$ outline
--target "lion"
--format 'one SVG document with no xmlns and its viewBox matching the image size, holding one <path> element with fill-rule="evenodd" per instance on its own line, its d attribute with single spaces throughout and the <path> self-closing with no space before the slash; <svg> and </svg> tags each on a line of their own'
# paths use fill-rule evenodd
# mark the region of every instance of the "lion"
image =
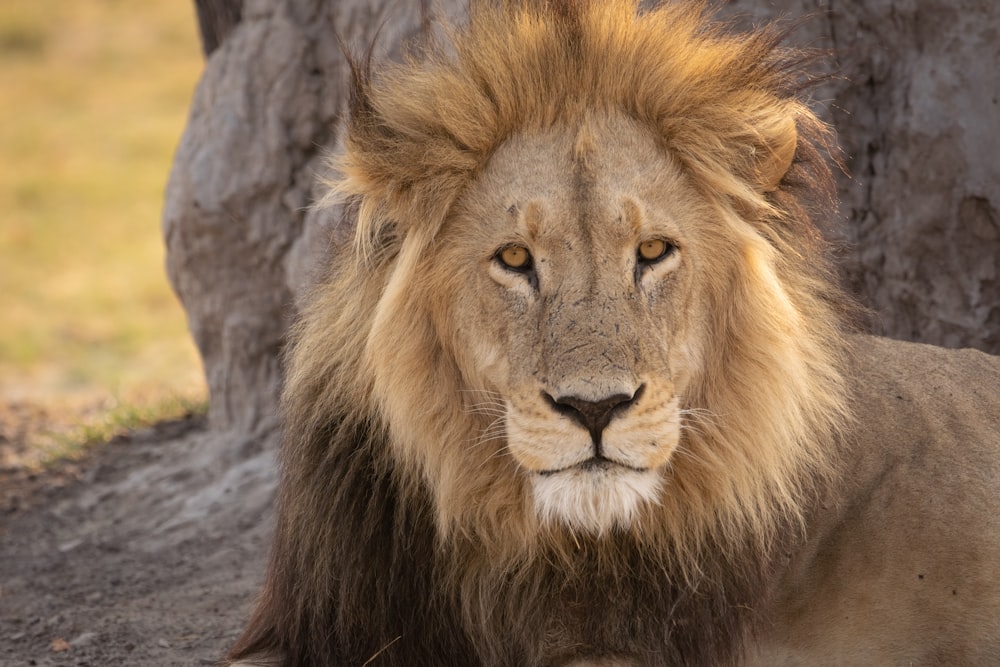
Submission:
<svg viewBox="0 0 1000 667">
<path fill-rule="evenodd" d="M 244 665 L 877 665 L 1000 664 L 1000 360 L 985 354 L 883 340 L 860 333 L 856 308 L 840 286 L 825 233 L 835 215 L 832 132 L 801 99 L 804 54 L 783 47 L 773 26 L 741 34 L 715 21 L 700 3 L 673 3 L 642 10 L 637 0 L 472 1 L 467 21 L 401 62 L 372 71 L 355 64 L 344 146 L 330 190 L 348 210 L 355 242 L 336 254 L 292 335 L 283 403 L 282 477 L 271 561 L 256 611 L 228 659 Z"/>
</svg>

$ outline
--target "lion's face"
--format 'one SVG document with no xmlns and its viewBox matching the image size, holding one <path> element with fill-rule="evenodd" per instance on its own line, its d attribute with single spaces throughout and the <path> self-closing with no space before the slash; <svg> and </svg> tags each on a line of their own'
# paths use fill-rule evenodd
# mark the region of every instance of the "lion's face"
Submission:
<svg viewBox="0 0 1000 667">
<path fill-rule="evenodd" d="M 490 414 L 493 432 L 480 447 L 484 457 L 510 457 L 529 487 L 538 516 L 596 532 L 628 523 L 642 504 L 658 502 L 666 468 L 677 453 L 681 430 L 681 397 L 697 364 L 699 328 L 694 295 L 700 238 L 691 228 L 703 224 L 708 211 L 649 133 L 619 116 L 570 129 L 516 137 L 501 147 L 458 203 L 441 235 L 446 240 L 438 259 L 450 274 L 447 315 L 437 323 L 443 339 L 456 341 L 452 352 L 469 387 L 481 390 L 476 407 Z"/>
<path fill-rule="evenodd" d="M 351 204 L 356 252 L 346 255 L 310 319 L 293 375 L 306 404 L 335 413 L 315 387 L 348 397 L 359 422 L 387 430 L 384 466 L 397 477 L 402 491 L 431 497 L 441 538 L 472 536 L 499 562 L 519 558 L 535 547 L 574 548 L 576 533 L 623 528 L 685 560 L 706 544 L 754 535 L 761 544 L 800 515 L 804 497 L 832 470 L 826 446 L 847 415 L 841 365 L 841 302 L 813 215 L 823 207 L 834 183 L 822 156 L 830 131 L 805 105 L 789 96 L 792 71 L 769 39 L 745 39 L 707 29 L 696 4 L 668 3 L 644 13 L 633 3 L 585 2 L 554 14 L 547 3 L 485 3 L 448 48 L 392 68 L 380 78 L 356 71 L 344 152 L 335 162 L 334 196 Z"/>
</svg>

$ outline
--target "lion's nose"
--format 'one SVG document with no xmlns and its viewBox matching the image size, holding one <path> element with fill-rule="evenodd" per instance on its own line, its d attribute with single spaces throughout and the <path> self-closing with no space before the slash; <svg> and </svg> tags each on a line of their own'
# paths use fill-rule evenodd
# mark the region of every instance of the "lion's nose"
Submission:
<svg viewBox="0 0 1000 667">
<path fill-rule="evenodd" d="M 569 417 L 588 430 L 595 445 L 599 445 L 601 441 L 601 434 L 615 415 L 626 410 L 639 399 L 644 389 L 644 385 L 640 385 L 638 389 L 632 394 L 615 394 L 596 401 L 588 400 L 573 396 L 566 396 L 554 398 L 547 393 L 543 392 L 544 397 L 551 407 L 558 412 Z"/>
</svg>

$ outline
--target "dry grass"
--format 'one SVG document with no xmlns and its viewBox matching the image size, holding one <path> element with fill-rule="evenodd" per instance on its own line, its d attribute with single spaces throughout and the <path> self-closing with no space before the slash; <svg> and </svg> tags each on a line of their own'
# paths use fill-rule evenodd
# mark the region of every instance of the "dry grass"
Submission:
<svg viewBox="0 0 1000 667">
<path fill-rule="evenodd" d="M 166 282 L 160 224 L 164 188 L 172 156 L 184 125 L 190 97 L 203 66 L 192 3 L 175 0 L 3 0 L 0 11 L 0 254 L 0 402 L 26 401 L 52 406 L 132 405 L 137 411 L 175 401 L 203 400 L 205 392 L 200 366 L 180 307 Z"/>
</svg>

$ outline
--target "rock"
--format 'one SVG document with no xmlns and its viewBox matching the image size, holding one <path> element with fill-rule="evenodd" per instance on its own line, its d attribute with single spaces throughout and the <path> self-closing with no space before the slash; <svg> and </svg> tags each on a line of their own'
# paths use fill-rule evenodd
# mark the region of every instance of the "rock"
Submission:
<svg viewBox="0 0 1000 667">
<path fill-rule="evenodd" d="M 286 329 L 294 314 L 295 296 L 310 273 L 306 266 L 314 255 L 301 250 L 290 252 L 301 238 L 322 238 L 329 216 L 307 213 L 314 196 L 315 175 L 322 171 L 324 152 L 334 142 L 338 113 L 343 107 L 347 66 L 335 36 L 363 52 L 383 23 L 379 41 L 397 51 L 403 37 L 415 32 L 427 15 L 418 3 L 247 0 L 240 21 L 211 55 L 193 100 L 188 125 L 177 151 L 167 190 L 163 221 L 169 277 L 188 315 L 189 326 L 202 357 L 211 396 L 209 416 L 212 428 L 253 435 L 272 431 L 280 378 L 280 355 Z"/>
<path fill-rule="evenodd" d="M 69 645 L 73 647 L 80 647 L 92 644 L 98 636 L 98 634 L 94 632 L 83 632 L 75 638 L 69 641 Z"/>
<path fill-rule="evenodd" d="M 839 132 L 848 172 L 840 177 L 840 189 L 849 242 L 855 247 L 847 258 L 852 287 L 875 314 L 874 330 L 891 337 L 955 347 L 969 346 L 1000 353 L 1000 163 L 1000 68 L 1000 4 L 961 0 L 846 0 L 820 3 L 825 12 L 807 21 L 792 35 L 791 42 L 831 50 L 836 56 L 837 76 L 822 87 L 816 97 Z M 726 11 L 749 14 L 755 19 L 806 15 L 818 6 L 802 0 L 734 0 Z"/>
</svg>

